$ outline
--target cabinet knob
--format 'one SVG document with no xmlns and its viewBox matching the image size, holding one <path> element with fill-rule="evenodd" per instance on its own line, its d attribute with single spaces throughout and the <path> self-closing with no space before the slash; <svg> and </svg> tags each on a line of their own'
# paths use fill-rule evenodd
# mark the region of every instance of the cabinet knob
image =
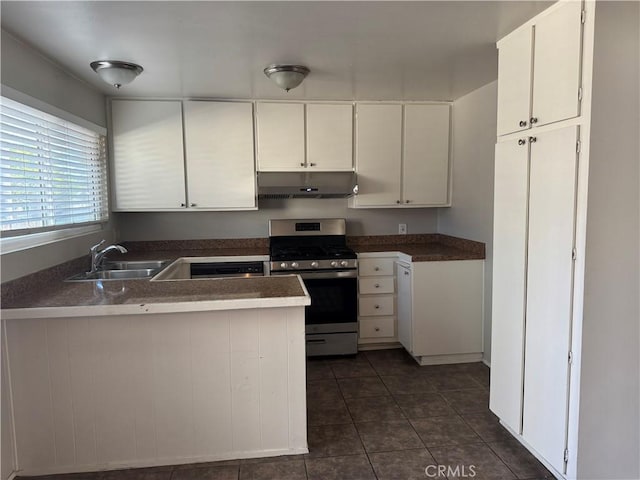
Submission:
<svg viewBox="0 0 640 480">
<path fill-rule="evenodd" d="M 373 285 L 376 287 L 374 288 L 378 288 L 381 286 L 378 284 Z"/>
<path fill-rule="evenodd" d="M 375 268 L 374 266 L 374 271 L 379 271 L 380 269 L 380 267 L 376 266 Z"/>
<path fill-rule="evenodd" d="M 537 137 L 533 136 L 529 137 L 529 142 L 531 143 L 535 143 L 537 141 Z"/>
<path fill-rule="evenodd" d="M 302 162 L 301 161 L 300 166 L 304 167 L 306 165 Z"/>
<path fill-rule="evenodd" d="M 402 202 L 400 200 L 396 200 L 396 203 L 399 204 Z"/>
<path fill-rule="evenodd" d="M 186 204 L 185 203 L 181 203 L 180 206 L 182 207 L 186 207 Z"/>
<path fill-rule="evenodd" d="M 406 271 L 405 270 L 404 275 L 409 275 L 409 273 L 410 272 Z"/>
<path fill-rule="evenodd" d="M 408 204 L 412 201 L 409 200 L 406 200 L 405 203 Z"/>
<path fill-rule="evenodd" d="M 316 163 L 313 163 L 313 162 L 308 165 L 311 167 L 312 167 L 316 166 Z"/>
<path fill-rule="evenodd" d="M 380 330 L 380 327 L 375 327 L 374 331 L 375 330 L 377 332 L 381 331 Z"/>
<path fill-rule="evenodd" d="M 538 118 L 536 117 L 531 117 L 530 120 L 530 124 L 532 124 L 532 125 L 537 123 L 538 122 Z"/>
<path fill-rule="evenodd" d="M 522 120 L 519 122 L 519 126 L 521 127 L 525 127 L 527 125 L 527 121 L 526 120 Z"/>
<path fill-rule="evenodd" d="M 375 309 L 379 309 L 380 307 L 380 305 L 375 305 L 374 307 Z"/>
<path fill-rule="evenodd" d="M 190 207 L 195 207 L 198 205 L 196 203 L 192 203 L 191 202 Z"/>
<path fill-rule="evenodd" d="M 525 139 L 519 139 L 518 141 L 518 145 L 523 146 L 521 145 L 525 145 L 526 141 Z"/>
</svg>

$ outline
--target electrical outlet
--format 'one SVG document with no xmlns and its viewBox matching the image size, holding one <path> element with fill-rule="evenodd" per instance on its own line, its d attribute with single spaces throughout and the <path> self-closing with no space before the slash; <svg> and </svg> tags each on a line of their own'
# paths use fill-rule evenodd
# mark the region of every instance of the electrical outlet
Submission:
<svg viewBox="0 0 640 480">
<path fill-rule="evenodd" d="M 407 224 L 399 224 L 399 226 L 398 233 L 404 235 L 408 234 L 407 233 Z"/>
</svg>

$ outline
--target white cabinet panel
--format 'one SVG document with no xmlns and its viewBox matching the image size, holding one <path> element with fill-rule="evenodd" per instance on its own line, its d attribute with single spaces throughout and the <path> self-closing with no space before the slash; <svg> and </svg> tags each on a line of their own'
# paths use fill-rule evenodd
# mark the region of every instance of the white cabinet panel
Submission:
<svg viewBox="0 0 640 480">
<path fill-rule="evenodd" d="M 400 170 L 401 160 L 402 134 L 402 105 L 388 105 L 358 104 L 356 122 L 356 170 L 358 174 L 359 194 L 354 198 L 355 206 L 388 206 L 400 203 L 401 174 Z"/>
<path fill-rule="evenodd" d="M 497 130 L 498 136 L 528 128 L 530 115 L 530 101 L 532 70 L 532 45 L 533 31 L 531 27 L 527 27 L 515 32 L 500 43 L 498 62 L 498 99 Z"/>
<path fill-rule="evenodd" d="M 581 63 L 581 41 L 582 33 L 581 14 L 582 4 L 578 0 L 564 3 L 554 11 L 540 18 L 535 25 L 535 46 L 532 117 L 537 118 L 537 124 L 542 125 L 577 116 L 579 112 L 578 90 L 580 85 Z"/>
<path fill-rule="evenodd" d="M 359 279 L 359 294 L 373 294 L 394 293 L 394 277 L 364 277 Z"/>
<path fill-rule="evenodd" d="M 255 207 L 255 174 L 253 144 L 253 116 L 251 103 L 194 101 L 185 101 L 184 107 L 185 146 L 189 208 L 204 209 L 238 209 Z"/>
<path fill-rule="evenodd" d="M 111 105 L 113 141 L 114 210 L 178 210 L 184 208 L 185 201 L 185 187 L 181 102 L 177 101 L 152 101 L 112 100 Z"/>
<path fill-rule="evenodd" d="M 306 163 L 308 168 L 321 171 L 332 171 L 353 170 L 353 108 L 351 104 L 306 104 L 306 131 L 307 137 L 306 146 L 307 150 Z"/>
<path fill-rule="evenodd" d="M 388 276 L 394 274 L 394 258 L 359 258 L 359 276 Z"/>
<path fill-rule="evenodd" d="M 566 438 L 569 367 L 567 354 L 570 350 L 573 276 L 572 250 L 574 246 L 574 234 L 577 164 L 576 142 L 577 138 L 577 127 L 569 127 L 539 135 L 531 147 L 530 196 L 529 216 L 526 325 L 523 436 L 526 441 L 559 471 L 563 471 L 564 463 L 563 456 Z"/>
<path fill-rule="evenodd" d="M 279 103 L 257 102 L 256 107 L 256 123 L 258 171 L 292 171 L 305 169 L 305 130 L 304 103 Z"/>
<path fill-rule="evenodd" d="M 413 314 L 412 309 L 412 279 L 410 266 L 406 266 L 398 263 L 396 272 L 398 289 L 397 296 L 397 304 L 398 340 L 409 353 L 413 353 L 412 336 L 412 318 Z"/>
<path fill-rule="evenodd" d="M 364 339 L 371 338 L 385 338 L 394 337 L 395 334 L 394 329 L 394 317 L 371 317 L 369 318 L 361 318 L 359 321 L 359 337 Z"/>
<path fill-rule="evenodd" d="M 528 190 L 528 174 L 529 152 L 528 143 L 524 139 L 510 140 L 496 144 L 495 156 L 494 210 L 493 263 L 492 338 L 490 405 L 491 410 L 516 432 L 521 432 L 524 355 L 525 296 Z"/>
<path fill-rule="evenodd" d="M 364 316 L 388 316 L 394 314 L 394 295 L 380 295 L 378 296 L 368 296 L 359 298 L 359 315 Z"/>
<path fill-rule="evenodd" d="M 402 200 L 404 204 L 415 205 L 446 205 L 449 200 L 448 192 L 449 182 L 449 143 L 450 105 L 404 105 L 404 150 L 403 161 Z"/>
</svg>

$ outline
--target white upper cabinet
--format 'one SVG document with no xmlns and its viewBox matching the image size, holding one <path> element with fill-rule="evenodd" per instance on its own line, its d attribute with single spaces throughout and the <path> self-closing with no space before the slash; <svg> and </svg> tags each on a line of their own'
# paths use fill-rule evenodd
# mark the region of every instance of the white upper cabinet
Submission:
<svg viewBox="0 0 640 480">
<path fill-rule="evenodd" d="M 253 124 L 252 103 L 192 101 L 184 102 L 184 123 L 182 101 L 147 101 L 114 99 L 111 103 L 112 109 L 114 199 L 116 211 L 160 211 L 201 209 L 212 210 L 255 209 L 255 172 L 253 146 Z"/>
<path fill-rule="evenodd" d="M 444 205 L 448 204 L 449 176 L 449 145 L 450 105 L 425 105 L 411 104 L 404 106 L 404 144 L 402 188 L 403 192 L 402 199 L 405 205 Z"/>
<path fill-rule="evenodd" d="M 548 124 L 578 116 L 580 112 L 579 90 L 580 86 L 582 34 L 582 3 L 577 1 L 558 3 L 533 23 L 525 25 L 499 42 L 498 109 L 497 135 L 503 135 L 531 127 Z"/>
<path fill-rule="evenodd" d="M 351 104 L 318 104 L 257 102 L 257 142 L 258 170 L 263 171 L 328 171 L 353 170 L 353 108 Z"/>
<path fill-rule="evenodd" d="M 256 107 L 256 123 L 258 170 L 263 171 L 292 171 L 305 169 L 305 134 L 304 103 L 277 103 L 257 102 Z"/>
<path fill-rule="evenodd" d="M 197 101 L 185 101 L 184 106 L 184 126 L 188 200 L 190 208 L 213 209 L 238 209 L 255 208 L 255 175 L 253 141 L 253 110 L 252 103 Z"/>
<path fill-rule="evenodd" d="M 396 104 L 357 104 L 356 136 L 356 169 L 358 177 L 359 194 L 354 197 L 355 206 L 364 207 L 374 207 L 401 204 L 401 160 L 402 138 L 402 105 Z"/>
<path fill-rule="evenodd" d="M 510 133 L 528 128 L 530 116 L 530 103 L 532 68 L 532 56 L 533 34 L 532 28 L 525 28 L 515 32 L 506 40 L 500 44 L 498 67 L 497 130 L 499 135 Z"/>
<path fill-rule="evenodd" d="M 306 104 L 306 131 L 307 137 L 306 146 L 307 150 L 306 163 L 307 167 L 321 171 L 330 171 L 353 170 L 353 106 L 349 104 Z"/>
<path fill-rule="evenodd" d="M 576 116 L 580 114 L 578 92 L 580 86 L 582 25 L 581 20 L 581 1 L 565 2 L 554 11 L 540 19 L 535 25 L 534 83 L 531 122 L 543 125 Z"/>
<path fill-rule="evenodd" d="M 351 202 L 351 207 L 370 208 L 443 206 L 449 203 L 449 142 L 450 106 L 445 104 L 358 104 L 356 120 L 356 168 L 359 192 Z"/>
<path fill-rule="evenodd" d="M 185 205 L 185 188 L 181 101 L 150 101 L 112 100 L 111 105 L 113 148 L 114 211 L 164 210 L 183 209 Z"/>
</svg>

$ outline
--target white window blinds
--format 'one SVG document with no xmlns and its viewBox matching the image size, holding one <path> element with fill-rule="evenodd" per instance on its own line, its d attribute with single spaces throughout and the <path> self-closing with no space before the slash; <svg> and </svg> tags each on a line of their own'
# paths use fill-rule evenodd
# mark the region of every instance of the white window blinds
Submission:
<svg viewBox="0 0 640 480">
<path fill-rule="evenodd" d="M 0 229 L 3 237 L 56 229 L 83 224 L 103 222 L 108 219 L 108 204 L 106 162 L 106 138 L 93 131 L 0 96 Z"/>
</svg>

